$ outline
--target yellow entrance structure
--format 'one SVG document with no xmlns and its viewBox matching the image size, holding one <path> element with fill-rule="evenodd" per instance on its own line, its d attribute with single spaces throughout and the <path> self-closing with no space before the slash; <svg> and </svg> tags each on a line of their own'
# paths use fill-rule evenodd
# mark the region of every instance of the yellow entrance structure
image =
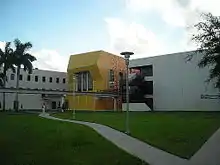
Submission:
<svg viewBox="0 0 220 165">
<path fill-rule="evenodd" d="M 94 51 L 80 54 L 72 55 L 70 57 L 67 71 L 68 73 L 68 86 L 69 90 L 74 91 L 78 93 L 83 92 L 90 92 L 94 94 L 87 94 L 81 95 L 83 94 L 77 95 L 75 94 L 67 96 L 68 103 L 70 109 L 83 110 L 121 110 L 121 104 L 119 98 L 109 97 L 105 95 L 105 97 L 95 95 L 95 93 L 106 93 L 102 91 L 109 91 L 113 90 L 116 91 L 119 87 L 119 82 L 122 75 L 124 75 L 126 67 L 125 61 L 122 57 L 103 51 Z"/>
</svg>

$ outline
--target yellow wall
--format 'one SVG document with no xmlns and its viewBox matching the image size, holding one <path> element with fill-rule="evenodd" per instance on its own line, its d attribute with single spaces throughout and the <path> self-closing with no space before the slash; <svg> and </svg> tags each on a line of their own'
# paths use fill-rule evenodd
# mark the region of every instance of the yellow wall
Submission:
<svg viewBox="0 0 220 165">
<path fill-rule="evenodd" d="M 80 72 L 83 71 L 89 71 L 93 79 L 93 89 L 92 91 L 106 90 L 108 88 L 109 74 L 110 69 L 114 70 L 115 80 L 117 83 L 119 76 L 119 72 L 125 72 L 125 62 L 123 58 L 103 51 L 97 51 L 93 52 L 90 52 L 81 54 L 73 55 L 70 58 L 67 71 L 68 73 L 68 84 L 69 90 L 74 90 L 75 86 L 73 78 L 74 73 Z M 94 96 L 85 96 L 80 95 L 82 96 L 69 96 L 67 97 L 69 104 L 69 108 L 71 109 L 82 110 L 113 110 L 114 108 L 113 98 L 107 98 L 97 99 L 96 100 Z"/>
</svg>

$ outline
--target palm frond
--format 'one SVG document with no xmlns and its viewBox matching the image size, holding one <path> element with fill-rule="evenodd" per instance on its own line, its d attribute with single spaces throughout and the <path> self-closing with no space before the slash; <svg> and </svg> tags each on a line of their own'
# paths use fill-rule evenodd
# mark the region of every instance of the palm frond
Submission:
<svg viewBox="0 0 220 165">
<path fill-rule="evenodd" d="M 28 49 L 32 48 L 32 43 L 31 42 L 27 42 L 23 44 L 25 49 L 26 50 L 30 50 Z"/>
<path fill-rule="evenodd" d="M 37 60 L 36 57 L 28 53 L 26 53 L 25 55 L 24 53 L 24 58 L 30 60 L 32 62 Z"/>
<path fill-rule="evenodd" d="M 24 71 L 28 71 L 29 74 L 32 74 L 33 70 L 33 65 L 31 61 L 27 59 L 24 61 L 23 60 Z"/>
<path fill-rule="evenodd" d="M 21 41 L 20 40 L 16 38 L 14 41 L 14 46 L 15 44 L 16 49 L 20 47 L 21 43 Z"/>
</svg>

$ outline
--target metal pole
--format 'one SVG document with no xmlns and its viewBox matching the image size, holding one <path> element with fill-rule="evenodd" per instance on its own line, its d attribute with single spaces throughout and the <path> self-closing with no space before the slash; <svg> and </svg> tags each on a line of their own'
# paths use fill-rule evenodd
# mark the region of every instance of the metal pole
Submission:
<svg viewBox="0 0 220 165">
<path fill-rule="evenodd" d="M 128 60 L 126 63 L 126 133 L 129 134 L 130 133 L 129 126 L 129 91 L 128 76 L 128 72 L 129 74 L 128 69 Z"/>
<path fill-rule="evenodd" d="M 130 56 L 134 54 L 133 52 L 121 52 L 123 53 L 119 53 L 125 57 L 126 69 L 126 132 L 124 133 L 129 134 L 130 134 L 129 125 L 129 82 L 128 78 L 129 70 L 129 60 Z"/>
<path fill-rule="evenodd" d="M 75 100 L 76 100 L 75 96 L 76 98 L 76 92 L 75 94 L 76 90 L 76 78 L 74 73 L 73 78 L 73 82 L 74 80 L 73 85 L 73 119 L 75 119 L 75 114 L 76 104 Z"/>
</svg>

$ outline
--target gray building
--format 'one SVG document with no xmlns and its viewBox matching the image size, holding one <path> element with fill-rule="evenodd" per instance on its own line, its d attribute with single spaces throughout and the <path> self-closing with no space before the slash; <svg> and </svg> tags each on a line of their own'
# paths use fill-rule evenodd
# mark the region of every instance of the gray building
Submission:
<svg viewBox="0 0 220 165">
<path fill-rule="evenodd" d="M 205 82 L 209 75 L 209 68 L 199 68 L 197 65 L 202 55 L 194 52 L 183 52 L 181 53 L 177 53 L 146 58 L 137 59 L 131 60 L 130 64 L 130 68 L 139 69 L 145 80 L 148 85 L 148 93 L 146 93 L 146 100 L 148 107 L 151 106 L 153 110 L 158 111 L 220 111 L 220 98 L 218 98 L 220 93 L 218 89 L 214 88 L 213 83 L 209 83 L 209 84 Z M 194 57 L 191 61 L 187 62 L 186 59 L 189 53 L 195 53 Z"/>
</svg>

